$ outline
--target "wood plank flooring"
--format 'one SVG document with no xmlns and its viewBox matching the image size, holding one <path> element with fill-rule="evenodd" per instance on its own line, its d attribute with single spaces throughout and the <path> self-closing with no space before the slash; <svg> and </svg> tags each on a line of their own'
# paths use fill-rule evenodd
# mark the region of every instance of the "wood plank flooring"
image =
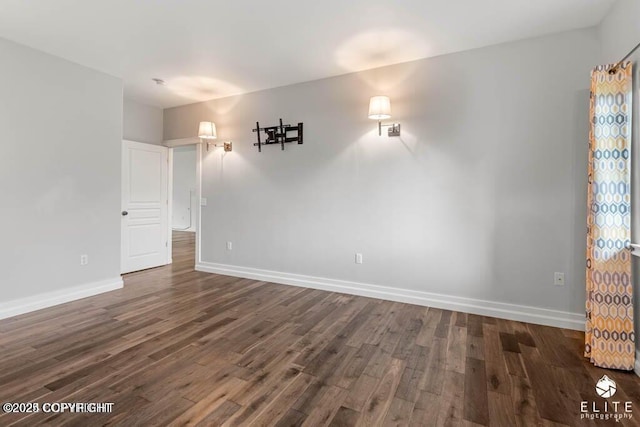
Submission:
<svg viewBox="0 0 640 427">
<path fill-rule="evenodd" d="M 114 402 L 113 413 L 83 414 L 72 413 L 0 414 L 0 425 L 139 425 L 372 426 L 376 425 L 431 426 L 449 425 L 489 426 L 639 425 L 636 420 L 586 422 L 580 420 L 580 400 L 604 402 L 595 396 L 594 383 L 605 373 L 618 383 L 616 400 L 633 402 L 634 415 L 640 419 L 640 379 L 633 374 L 595 368 L 581 356 L 583 333 L 443 310 L 197 272 L 193 268 L 193 233 L 175 233 L 173 265 L 126 275 L 124 289 L 0 321 L 0 402 Z"/>
</svg>

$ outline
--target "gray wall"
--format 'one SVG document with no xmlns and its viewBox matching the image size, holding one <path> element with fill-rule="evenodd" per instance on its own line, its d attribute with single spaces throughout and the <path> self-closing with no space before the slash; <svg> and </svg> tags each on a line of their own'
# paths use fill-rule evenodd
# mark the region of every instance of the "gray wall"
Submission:
<svg viewBox="0 0 640 427">
<path fill-rule="evenodd" d="M 638 19 L 640 15 L 640 0 L 618 0 L 607 17 L 603 21 L 598 29 L 601 42 L 601 64 L 617 63 L 635 46 L 640 42 L 640 27 Z M 640 174 L 637 169 L 640 164 L 640 148 L 639 144 L 640 126 L 639 114 L 640 104 L 640 68 L 638 62 L 640 58 L 640 51 L 637 51 L 630 59 L 634 65 L 634 89 L 633 110 L 634 122 L 632 132 L 632 160 L 633 164 L 632 175 L 632 242 L 636 243 L 640 242 Z M 640 259 L 634 257 L 634 267 L 633 271 L 635 288 L 634 302 L 636 341 L 636 347 L 640 352 L 640 341 L 637 337 L 637 331 L 640 331 L 640 288 L 638 284 L 640 277 Z"/>
<path fill-rule="evenodd" d="M 123 102 L 123 130 L 122 128 L 123 139 L 140 142 L 161 145 L 163 140 L 163 109 L 147 105 L 125 98 Z"/>
<path fill-rule="evenodd" d="M 209 204 L 202 208 L 202 261 L 323 277 L 580 313 L 584 312 L 586 187 L 588 127 L 589 71 L 598 60 L 598 39 L 594 28 L 496 46 L 218 100 L 165 110 L 164 139 L 194 137 L 200 120 L 215 120 L 220 139 L 232 139 L 235 151 L 224 155 L 220 149 L 204 152 L 203 195 Z M 281 117 L 286 122 L 305 122 L 305 145 L 288 145 L 283 153 L 278 146 L 265 147 L 260 154 L 253 145 L 255 121 L 271 126 Z M 369 96 L 385 93 L 391 97 L 394 120 L 402 124 L 402 138 L 378 137 L 375 122 L 366 118 Z M 553 273 L 566 272 L 566 286 L 553 286 Z M 363 265 L 353 263 L 356 251 L 364 254 Z M 233 241 L 233 251 L 225 251 L 225 241 Z"/>
<path fill-rule="evenodd" d="M 3 149 L 0 159 L 0 192 L 2 199 L 0 218 L 3 228 L 0 249 L 0 286 L 2 303 L 98 281 L 119 278 L 120 268 L 120 161 L 122 126 L 122 82 L 118 79 L 14 43 L 0 39 L 0 139 Z M 81 254 L 89 254 L 89 265 L 81 267 L 78 260 Z"/>
</svg>

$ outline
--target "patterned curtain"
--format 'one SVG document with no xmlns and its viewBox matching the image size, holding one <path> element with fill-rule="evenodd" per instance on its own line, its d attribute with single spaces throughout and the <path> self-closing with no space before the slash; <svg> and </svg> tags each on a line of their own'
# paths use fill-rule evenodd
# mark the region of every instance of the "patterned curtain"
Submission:
<svg viewBox="0 0 640 427">
<path fill-rule="evenodd" d="M 608 72 L 613 66 L 599 66 L 592 71 L 590 106 L 591 127 L 589 144 L 587 265 L 586 286 L 587 293 L 586 316 L 585 357 L 589 357 L 592 363 L 600 367 L 633 371 L 635 357 L 631 269 L 630 238 L 630 161 L 632 117 L 632 63 L 626 63 L 613 74 Z"/>
</svg>

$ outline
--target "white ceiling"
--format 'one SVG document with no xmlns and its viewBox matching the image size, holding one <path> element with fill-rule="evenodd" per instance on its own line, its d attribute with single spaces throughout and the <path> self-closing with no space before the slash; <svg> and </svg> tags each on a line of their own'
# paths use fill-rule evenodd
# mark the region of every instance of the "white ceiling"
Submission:
<svg viewBox="0 0 640 427">
<path fill-rule="evenodd" d="M 3 0 L 0 6 L 0 36 L 41 50 L 122 78 L 125 83 L 125 96 L 152 105 L 167 107 L 322 78 L 375 67 L 573 29 L 597 25 L 616 0 L 227 0 Z M 150 80 L 155 77 L 166 80 L 167 86 L 158 86 Z"/>
</svg>

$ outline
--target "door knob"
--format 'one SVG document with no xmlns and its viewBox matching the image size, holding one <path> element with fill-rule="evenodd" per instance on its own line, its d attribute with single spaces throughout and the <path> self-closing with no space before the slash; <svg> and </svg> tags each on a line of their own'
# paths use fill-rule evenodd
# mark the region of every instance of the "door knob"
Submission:
<svg viewBox="0 0 640 427">
<path fill-rule="evenodd" d="M 128 212 L 126 211 L 122 211 L 122 216 L 127 216 L 128 214 Z"/>
</svg>

